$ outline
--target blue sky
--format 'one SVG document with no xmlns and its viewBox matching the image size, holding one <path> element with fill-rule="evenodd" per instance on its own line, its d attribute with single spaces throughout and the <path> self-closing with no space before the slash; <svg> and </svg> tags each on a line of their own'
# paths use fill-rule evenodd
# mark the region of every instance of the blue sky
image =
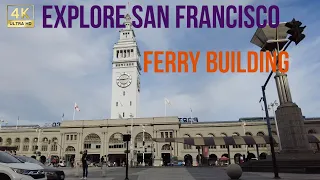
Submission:
<svg viewBox="0 0 320 180">
<path fill-rule="evenodd" d="M 59 121 L 63 112 L 66 119 L 72 119 L 74 101 L 79 105 L 81 112 L 77 113 L 76 119 L 95 119 L 106 118 L 110 117 L 111 93 L 111 70 L 112 48 L 119 36 L 118 29 L 81 29 L 77 28 L 69 29 L 41 29 L 42 15 L 38 8 L 36 12 L 36 21 L 37 27 L 33 29 L 6 29 L 6 15 L 0 16 L 0 83 L 0 118 L 14 124 L 19 115 L 23 124 L 41 124 Z M 205 72 L 205 59 L 201 58 L 199 62 L 198 73 L 176 74 L 165 74 L 143 73 L 141 81 L 141 102 L 140 117 L 164 116 L 164 97 L 168 98 L 173 104 L 167 110 L 167 115 L 185 117 L 190 116 L 190 103 L 193 110 L 193 116 L 199 117 L 199 121 L 214 121 L 237 120 L 241 117 L 262 116 L 261 106 L 258 102 L 261 96 L 261 86 L 267 78 L 267 74 L 209 74 Z M 264 1 L 242 0 L 237 1 L 229 0 L 203 1 L 187 0 L 178 0 L 174 1 L 164 0 L 160 4 L 173 6 L 178 5 L 227 5 L 236 3 L 236 5 L 279 5 L 282 22 L 289 21 L 293 18 L 300 20 L 308 27 L 305 29 L 306 39 L 297 46 L 293 45 L 289 49 L 291 65 L 288 75 L 293 99 L 302 109 L 304 115 L 308 117 L 319 116 L 320 102 L 320 96 L 318 92 L 320 85 L 319 57 L 317 53 L 320 43 L 320 36 L 317 29 L 320 25 L 318 9 L 320 2 L 316 0 L 304 1 L 300 0 Z M 150 50 L 189 50 L 196 51 L 221 50 L 258 51 L 260 50 L 249 42 L 256 28 L 248 29 L 177 29 L 172 27 L 168 29 L 135 29 L 136 34 L 141 51 Z M 125 5 L 128 1 L 105 1 L 101 0 L 69 1 L 55 1 L 56 5 L 69 4 L 84 5 L 88 7 L 97 4 Z M 32 0 L 3 0 L 0 5 L 4 12 L 7 4 L 35 4 L 39 7 L 43 5 L 40 1 Z M 267 90 L 268 102 L 277 100 L 275 84 L 272 77 Z M 156 5 L 160 3 L 138 0 L 130 3 L 144 5 Z"/>
</svg>

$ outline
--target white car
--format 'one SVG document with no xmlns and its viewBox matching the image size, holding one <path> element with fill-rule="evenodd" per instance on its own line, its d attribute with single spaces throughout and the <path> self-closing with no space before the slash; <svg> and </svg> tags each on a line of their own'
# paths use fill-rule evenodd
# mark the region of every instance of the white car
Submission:
<svg viewBox="0 0 320 180">
<path fill-rule="evenodd" d="M 17 159 L 11 155 L 5 152 L 0 151 L 0 180 L 35 180 L 33 179 L 42 180 L 46 180 L 47 178 L 43 169 L 40 165 L 35 164 L 31 163 L 24 163 Z"/>
</svg>

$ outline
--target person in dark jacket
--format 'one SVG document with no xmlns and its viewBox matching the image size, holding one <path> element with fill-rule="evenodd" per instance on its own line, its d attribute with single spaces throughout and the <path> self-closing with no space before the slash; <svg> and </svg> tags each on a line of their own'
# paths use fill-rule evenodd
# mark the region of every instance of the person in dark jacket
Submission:
<svg viewBox="0 0 320 180">
<path fill-rule="evenodd" d="M 83 174 L 82 179 L 87 179 L 88 174 L 88 170 L 87 155 L 87 150 L 84 150 L 82 157 L 81 161 L 82 159 Z"/>
<path fill-rule="evenodd" d="M 104 161 L 104 157 L 102 155 L 100 160 L 101 170 L 103 167 Z"/>
</svg>

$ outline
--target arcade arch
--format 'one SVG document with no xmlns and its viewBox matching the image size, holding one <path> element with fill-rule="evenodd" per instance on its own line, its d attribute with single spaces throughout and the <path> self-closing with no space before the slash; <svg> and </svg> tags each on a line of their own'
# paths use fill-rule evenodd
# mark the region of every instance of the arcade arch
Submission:
<svg viewBox="0 0 320 180">
<path fill-rule="evenodd" d="M 193 164 L 193 159 L 192 155 L 188 154 L 187 153 L 184 157 L 184 161 L 186 166 L 192 166 Z"/>
<path fill-rule="evenodd" d="M 29 147 L 30 139 L 26 137 L 25 139 L 24 137 L 23 144 L 22 151 L 28 151 L 29 149 Z"/>
<path fill-rule="evenodd" d="M 267 155 L 267 154 L 263 152 L 263 154 L 262 152 L 259 156 L 260 159 L 266 159 Z"/>
<path fill-rule="evenodd" d="M 100 149 L 101 147 L 101 141 L 100 136 L 95 133 L 90 133 L 92 134 L 88 134 L 85 138 L 84 141 L 84 149 Z"/>
<path fill-rule="evenodd" d="M 138 133 L 135 137 L 134 142 L 135 148 L 143 148 L 143 133 L 144 135 L 145 148 L 151 148 L 152 142 L 153 142 L 152 140 L 152 136 L 147 132 L 142 132 Z"/>
<path fill-rule="evenodd" d="M 12 144 L 12 139 L 11 138 L 7 138 L 6 141 L 6 145 L 11 146 Z"/>
<path fill-rule="evenodd" d="M 112 134 L 109 139 L 109 148 L 112 149 L 122 149 L 126 147 L 124 146 L 125 144 L 123 141 L 123 134 L 122 134 L 118 132 L 113 134 Z"/>
<path fill-rule="evenodd" d="M 138 150 L 137 157 L 137 162 L 143 164 L 143 160 L 145 164 L 152 165 L 153 161 L 152 155 L 152 151 L 154 151 L 152 136 L 147 132 L 140 132 L 135 136 L 134 143 L 135 148 Z M 144 159 L 143 156 L 143 151 L 144 153 Z M 144 145 L 143 143 L 144 141 Z"/>
<path fill-rule="evenodd" d="M 68 167 L 69 166 L 71 165 L 73 168 L 73 164 L 70 163 L 74 163 L 75 156 L 76 152 L 76 149 L 72 146 L 68 146 L 65 150 L 65 159 Z"/>
<path fill-rule="evenodd" d="M 240 153 L 236 153 L 234 156 L 234 163 L 236 164 L 240 164 L 243 157 Z"/>
<path fill-rule="evenodd" d="M 216 164 L 216 162 L 218 159 L 217 155 L 213 154 L 210 154 L 209 157 L 209 165 L 211 166 L 215 166 Z"/>
</svg>

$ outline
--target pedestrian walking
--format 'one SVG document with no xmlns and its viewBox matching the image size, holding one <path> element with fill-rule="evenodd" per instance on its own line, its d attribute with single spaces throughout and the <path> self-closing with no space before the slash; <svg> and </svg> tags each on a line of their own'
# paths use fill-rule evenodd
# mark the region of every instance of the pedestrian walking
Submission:
<svg viewBox="0 0 320 180">
<path fill-rule="evenodd" d="M 104 161 L 104 157 L 102 155 L 100 160 L 101 170 L 103 167 Z"/>
<path fill-rule="evenodd" d="M 81 161 L 82 159 L 83 174 L 82 178 L 80 179 L 87 179 L 88 173 L 88 169 L 87 154 L 87 150 L 84 150 L 82 157 Z"/>
</svg>

